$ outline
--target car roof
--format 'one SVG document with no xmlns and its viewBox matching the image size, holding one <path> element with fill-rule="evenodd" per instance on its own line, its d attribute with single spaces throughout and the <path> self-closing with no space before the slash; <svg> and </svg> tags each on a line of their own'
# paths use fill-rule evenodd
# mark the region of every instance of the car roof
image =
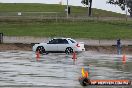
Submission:
<svg viewBox="0 0 132 88">
<path fill-rule="evenodd" d="M 70 38 L 52 38 L 55 39 L 72 39 Z"/>
</svg>

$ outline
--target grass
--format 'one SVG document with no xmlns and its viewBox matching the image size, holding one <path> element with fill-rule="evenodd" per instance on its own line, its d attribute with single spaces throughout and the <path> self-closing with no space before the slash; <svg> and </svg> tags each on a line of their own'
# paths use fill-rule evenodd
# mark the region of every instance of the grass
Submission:
<svg viewBox="0 0 132 88">
<path fill-rule="evenodd" d="M 57 22 L 51 20 L 55 20 L 53 19 L 33 19 L 35 20 L 26 19 L 21 16 L 22 17 L 18 19 L 16 18 L 8 18 L 0 19 L 0 32 L 2 32 L 7 36 L 27 36 L 46 37 L 66 37 L 79 38 L 98 39 L 115 39 L 119 38 L 124 39 L 132 39 L 132 31 L 131 33 L 132 27 L 132 23 L 131 21 L 127 22 L 123 22 L 113 21 L 108 21 L 86 20 L 78 21 L 78 20 L 73 22 L 68 20 L 61 21 L 61 20 Z M 1 14 L 5 12 L 58 12 L 59 12 L 61 16 L 62 14 L 66 16 L 64 10 L 66 6 L 58 5 L 41 4 L 37 4 L 31 3 L 32 4 L 21 3 L 7 4 L 9 3 L 3 4 L 1 2 L 0 7 L 0 12 Z M 93 9 L 93 11 L 92 16 L 103 17 L 124 17 L 126 16 L 117 13 L 101 10 L 97 9 Z M 71 9 L 71 15 L 69 16 L 86 16 L 87 14 L 87 8 L 81 7 L 72 6 Z M 11 15 L 9 13 L 6 15 Z M 5 17 L 5 14 L 3 14 L 4 15 Z"/>
<path fill-rule="evenodd" d="M 1 14 L 3 12 L 58 12 L 62 13 L 58 15 L 62 15 L 63 12 L 65 15 L 65 11 L 64 11 L 66 7 L 67 6 L 62 5 L 52 4 L 43 4 L 29 3 L 31 4 L 27 3 L 11 3 L 13 4 L 9 3 L 1 3 L 0 6 L 0 10 Z M 103 16 L 107 17 L 105 16 L 110 17 L 125 17 L 125 15 L 121 15 L 121 14 L 108 11 L 97 9 L 94 8 L 93 11 L 92 15 L 94 16 L 98 16 L 105 17 Z M 87 16 L 87 9 L 86 7 L 72 6 L 71 7 L 71 16 L 74 15 L 72 16 L 80 15 L 78 16 L 84 15 L 82 16 Z"/>
<path fill-rule="evenodd" d="M 132 24 L 131 22 L 127 23 L 119 22 L 107 22 L 99 21 L 101 22 L 94 21 L 90 21 L 88 22 L 70 22 L 56 23 L 52 22 L 48 23 L 35 23 L 37 22 L 29 23 L 0 23 L 0 32 L 2 32 L 7 36 L 28 36 L 45 37 L 65 37 L 80 38 L 97 39 L 115 39 L 119 38 L 124 39 L 132 39 Z"/>
</svg>

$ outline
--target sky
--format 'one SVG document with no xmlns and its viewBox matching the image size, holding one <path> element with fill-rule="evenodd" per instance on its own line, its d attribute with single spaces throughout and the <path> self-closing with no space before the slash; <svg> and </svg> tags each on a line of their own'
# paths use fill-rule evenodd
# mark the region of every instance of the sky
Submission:
<svg viewBox="0 0 132 88">
<path fill-rule="evenodd" d="M 106 4 L 106 1 L 108 0 L 93 0 L 93 2 L 92 7 L 95 8 L 101 9 L 109 11 L 111 11 L 124 14 L 127 12 L 123 11 L 122 11 L 120 7 L 114 5 Z M 59 4 L 59 3 L 61 0 L 0 0 L 1 3 L 39 3 L 54 4 Z M 81 4 L 81 0 L 68 0 L 68 3 L 69 1 L 69 5 L 80 6 L 84 6 Z M 63 6 L 64 5 L 66 5 L 66 2 L 67 0 L 62 0 Z"/>
</svg>

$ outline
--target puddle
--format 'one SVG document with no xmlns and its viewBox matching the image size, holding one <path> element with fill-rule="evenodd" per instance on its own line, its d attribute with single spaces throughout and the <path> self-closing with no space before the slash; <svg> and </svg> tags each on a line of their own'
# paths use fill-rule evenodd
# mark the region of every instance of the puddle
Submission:
<svg viewBox="0 0 132 88">
<path fill-rule="evenodd" d="M 29 51 L 9 51 L 5 52 L 0 52 L 0 87 L 12 87 L 10 88 L 19 87 L 25 87 L 29 88 L 30 87 L 34 87 L 59 88 L 65 87 L 66 88 L 81 88 L 83 87 L 79 84 L 78 79 L 81 75 L 81 68 L 83 67 L 87 70 L 89 70 L 89 75 L 90 79 L 125 79 L 132 80 L 132 56 L 130 55 L 126 55 L 127 59 L 127 60 L 126 64 L 122 64 L 122 55 L 117 55 L 113 54 L 107 55 L 109 54 L 102 54 L 90 52 L 88 51 L 81 54 L 77 55 L 78 59 L 74 62 L 72 59 L 72 55 L 58 54 L 50 54 L 41 56 L 40 61 L 36 61 L 35 56 L 36 56 L 33 52 Z M 100 87 L 103 88 L 108 88 L 106 87 Z M 90 88 L 94 88 L 96 87 L 92 87 Z M 126 88 L 128 87 L 123 87 Z"/>
</svg>

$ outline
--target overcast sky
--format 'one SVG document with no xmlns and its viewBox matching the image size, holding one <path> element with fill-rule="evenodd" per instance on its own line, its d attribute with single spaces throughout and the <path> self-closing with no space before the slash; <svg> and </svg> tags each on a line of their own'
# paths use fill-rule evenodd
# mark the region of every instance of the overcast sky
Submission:
<svg viewBox="0 0 132 88">
<path fill-rule="evenodd" d="M 93 0 L 93 8 L 96 8 L 106 10 L 115 12 L 120 13 L 126 14 L 125 13 L 125 11 L 122 11 L 120 8 L 120 7 L 114 5 L 106 4 L 106 1 L 108 0 Z M 0 2 L 5 3 L 41 3 L 54 4 L 58 4 L 61 0 L 0 0 Z M 79 6 L 84 6 L 81 4 L 81 0 L 68 0 L 69 2 L 70 5 Z M 63 3 L 63 4 L 67 4 L 66 3 L 67 0 L 62 0 Z"/>
</svg>

